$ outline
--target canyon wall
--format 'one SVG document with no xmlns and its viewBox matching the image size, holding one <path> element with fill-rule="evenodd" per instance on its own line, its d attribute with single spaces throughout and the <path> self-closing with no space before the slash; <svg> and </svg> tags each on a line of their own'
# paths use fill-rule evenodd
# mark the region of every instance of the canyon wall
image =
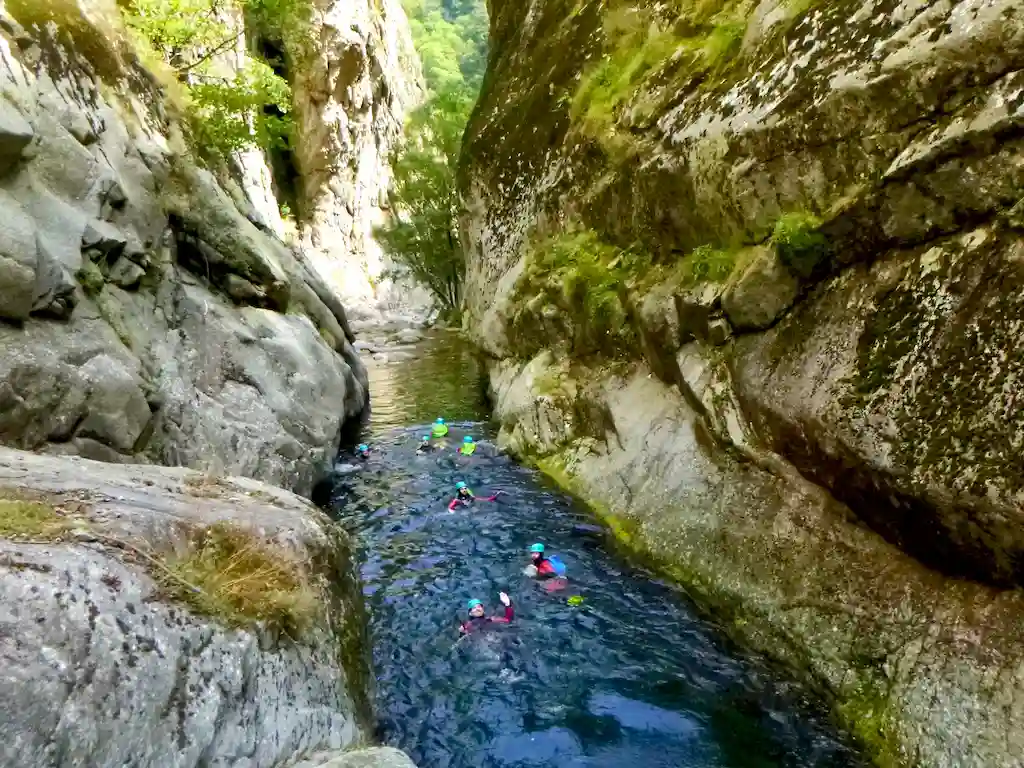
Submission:
<svg viewBox="0 0 1024 768">
<path fill-rule="evenodd" d="M 1024 274 L 1024 16 L 1019 2 L 882 0 L 715 2 L 681 6 L 620 0 L 491 0 L 492 56 L 483 94 L 468 131 L 462 172 L 468 264 L 466 328 L 489 357 L 502 442 L 587 500 L 632 549 L 646 554 L 740 641 L 774 655 L 821 693 L 880 765 L 979 766 L 1015 764 L 1024 748 L 1019 727 L 1024 648 L 1020 635 L 1024 497 L 1020 290 Z"/>
</svg>

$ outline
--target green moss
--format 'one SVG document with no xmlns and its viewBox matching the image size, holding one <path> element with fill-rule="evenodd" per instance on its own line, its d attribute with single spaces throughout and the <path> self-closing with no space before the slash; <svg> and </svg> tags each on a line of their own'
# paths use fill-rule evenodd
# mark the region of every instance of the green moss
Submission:
<svg viewBox="0 0 1024 768">
<path fill-rule="evenodd" d="M 807 212 L 791 212 L 783 215 L 776 221 L 770 241 L 776 248 L 782 262 L 796 274 L 805 279 L 810 277 L 814 272 L 829 256 L 828 241 L 819 230 L 823 222 L 819 217 Z"/>
<path fill-rule="evenodd" d="M 95 263 L 88 259 L 83 259 L 82 265 L 76 273 L 76 278 L 80 283 L 86 294 L 90 296 L 96 296 L 102 291 L 106 283 L 104 276 L 99 268 Z"/>
<path fill-rule="evenodd" d="M 317 592 L 307 580 L 299 563 L 283 552 L 262 543 L 249 532 L 224 523 L 219 523 L 208 528 L 194 531 L 185 554 L 166 558 L 167 575 L 160 580 L 168 595 L 184 602 L 197 612 L 233 627 L 246 627 L 262 624 L 297 639 L 308 630 L 321 611 Z"/>
<path fill-rule="evenodd" d="M 895 727 L 888 698 L 875 684 L 863 681 L 851 692 L 846 692 L 838 708 L 839 717 L 842 723 L 867 750 L 874 764 L 880 768 L 904 768 L 908 763 L 900 754 L 898 747 L 900 740 Z"/>
<path fill-rule="evenodd" d="M 51 504 L 30 497 L 16 490 L 0 489 L 0 537 L 9 538 L 24 538 L 36 540 L 48 540 L 60 537 L 68 528 L 68 520 L 59 514 Z"/>
</svg>

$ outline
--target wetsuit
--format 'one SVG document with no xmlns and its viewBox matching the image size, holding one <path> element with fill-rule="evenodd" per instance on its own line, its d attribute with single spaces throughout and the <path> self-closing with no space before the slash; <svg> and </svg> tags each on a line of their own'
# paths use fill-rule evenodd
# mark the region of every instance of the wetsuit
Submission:
<svg viewBox="0 0 1024 768">
<path fill-rule="evenodd" d="M 469 619 L 461 625 L 460 632 L 464 634 L 469 634 L 486 628 L 493 623 L 507 624 L 513 620 L 514 616 L 513 606 L 510 604 L 504 608 L 504 616 L 493 615 Z"/>
<path fill-rule="evenodd" d="M 435 450 L 434 446 L 428 443 L 421 443 L 418 447 L 416 451 L 417 454 L 425 454 L 431 452 Z"/>
<path fill-rule="evenodd" d="M 558 575 L 557 572 L 547 558 L 542 558 L 533 564 L 537 570 L 537 578 L 544 579 L 550 578 Z"/>
<path fill-rule="evenodd" d="M 464 498 L 459 496 L 457 496 L 451 500 L 448 506 L 448 511 L 454 511 L 459 506 L 470 506 L 473 501 L 486 501 L 491 502 L 495 501 L 502 492 L 499 492 L 489 497 L 483 497 L 469 496 Z"/>
</svg>

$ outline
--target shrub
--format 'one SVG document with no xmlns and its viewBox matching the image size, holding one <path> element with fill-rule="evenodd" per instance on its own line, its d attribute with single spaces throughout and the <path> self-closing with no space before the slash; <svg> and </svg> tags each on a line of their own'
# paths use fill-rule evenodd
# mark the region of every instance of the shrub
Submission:
<svg viewBox="0 0 1024 768">
<path fill-rule="evenodd" d="M 775 246 L 781 261 L 797 275 L 803 278 L 809 278 L 819 265 L 829 257 L 828 241 L 819 230 L 823 222 L 815 215 L 804 212 L 793 212 L 781 216 L 776 222 L 770 241 Z"/>
</svg>

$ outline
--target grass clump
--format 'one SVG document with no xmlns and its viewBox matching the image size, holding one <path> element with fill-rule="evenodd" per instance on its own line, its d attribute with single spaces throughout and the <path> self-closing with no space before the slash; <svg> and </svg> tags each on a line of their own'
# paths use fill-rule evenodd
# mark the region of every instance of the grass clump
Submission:
<svg viewBox="0 0 1024 768">
<path fill-rule="evenodd" d="M 0 492 L 4 494 L 0 501 L 0 537 L 22 539 L 56 539 L 68 529 L 68 521 L 56 511 L 52 505 L 36 500 L 18 497 L 18 495 L 7 492 Z"/>
<path fill-rule="evenodd" d="M 194 533 L 186 554 L 170 558 L 165 563 L 167 572 L 161 579 L 163 587 L 171 597 L 181 600 L 199 613 L 212 617 L 232 627 L 250 627 L 259 623 L 295 639 L 299 639 L 311 626 L 320 612 L 320 602 L 315 588 L 308 582 L 299 563 L 293 558 L 258 541 L 251 533 L 226 523 L 219 523 Z"/>
<path fill-rule="evenodd" d="M 683 259 L 680 265 L 680 271 L 685 284 L 694 284 L 702 282 L 723 282 L 731 275 L 737 263 L 736 250 L 716 248 L 710 245 L 702 245 L 695 249 Z"/>
<path fill-rule="evenodd" d="M 809 278 L 814 272 L 829 256 L 828 242 L 826 238 L 819 230 L 823 223 L 821 219 L 813 214 L 805 212 L 793 212 L 781 216 L 776 222 L 770 241 L 777 251 L 782 262 L 801 278 Z"/>
</svg>

